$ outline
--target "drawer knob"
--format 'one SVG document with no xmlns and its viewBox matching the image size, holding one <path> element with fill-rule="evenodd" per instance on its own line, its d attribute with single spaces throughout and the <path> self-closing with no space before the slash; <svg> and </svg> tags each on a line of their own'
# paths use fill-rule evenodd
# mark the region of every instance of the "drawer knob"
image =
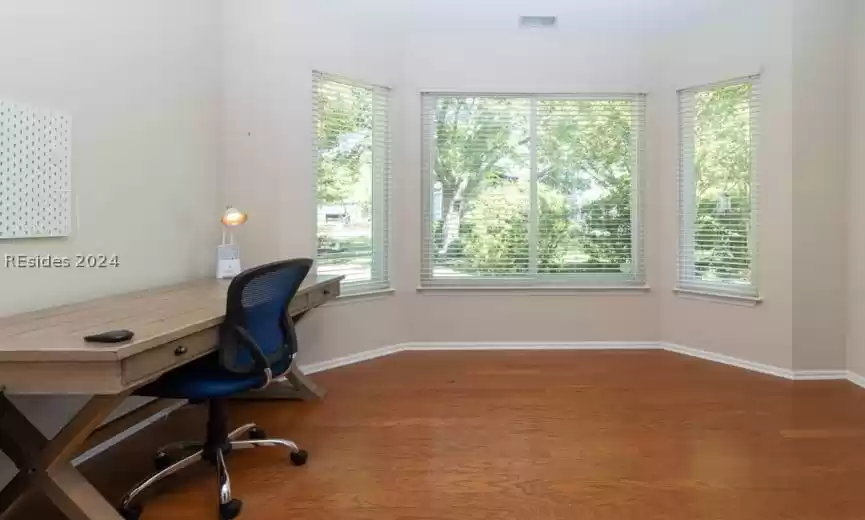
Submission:
<svg viewBox="0 0 865 520">
<path fill-rule="evenodd" d="M 174 350 L 174 354 L 177 356 L 181 356 L 187 353 L 188 351 L 187 347 L 186 347 L 182 345 L 178 345 Z"/>
</svg>

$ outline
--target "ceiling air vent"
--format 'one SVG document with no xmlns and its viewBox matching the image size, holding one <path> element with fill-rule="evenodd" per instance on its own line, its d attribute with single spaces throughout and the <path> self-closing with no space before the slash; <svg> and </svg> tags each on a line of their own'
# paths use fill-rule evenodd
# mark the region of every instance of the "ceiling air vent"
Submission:
<svg viewBox="0 0 865 520">
<path fill-rule="evenodd" d="M 519 20 L 519 26 L 522 28 L 554 28 L 557 23 L 557 17 L 553 16 L 521 16 Z"/>
</svg>

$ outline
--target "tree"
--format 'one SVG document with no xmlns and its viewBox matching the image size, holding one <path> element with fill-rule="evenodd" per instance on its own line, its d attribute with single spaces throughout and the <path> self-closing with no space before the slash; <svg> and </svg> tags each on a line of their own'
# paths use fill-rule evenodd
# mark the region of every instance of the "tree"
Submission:
<svg viewBox="0 0 865 520">
<path fill-rule="evenodd" d="M 352 190 L 360 179 L 362 163 L 371 150 L 372 128 L 372 98 L 368 89 L 329 82 L 317 90 L 317 125 L 316 130 L 318 158 L 317 165 L 317 200 L 319 205 L 328 205 L 341 204 L 350 195 Z"/>
<path fill-rule="evenodd" d="M 515 246 L 514 235 L 521 234 L 523 242 L 528 240 L 528 194 L 524 186 L 507 188 L 507 184 L 528 180 L 530 132 L 528 117 L 531 109 L 536 111 L 538 177 L 538 267 L 541 272 L 559 272 L 578 269 L 589 270 L 592 263 L 603 269 L 629 261 L 631 254 L 631 225 L 630 221 L 633 105 L 629 100 L 539 100 L 495 98 L 440 98 L 436 107 L 435 174 L 442 188 L 441 220 L 433 231 L 440 259 L 474 268 L 497 265 L 504 272 L 519 271 L 528 265 L 528 245 Z M 575 251 L 581 251 L 583 258 L 578 268 L 568 256 Z M 480 214 L 491 223 L 479 224 Z M 507 266 L 506 253 L 515 255 Z"/>
<path fill-rule="evenodd" d="M 465 221 L 461 229 L 461 252 L 468 270 L 480 274 L 492 274 L 501 273 L 524 274 L 529 270 L 529 195 L 526 183 L 506 182 L 482 192 L 465 216 Z M 551 188 L 542 187 L 539 196 L 539 227 L 545 231 L 539 235 L 537 250 L 539 270 L 551 270 L 562 264 L 564 251 L 561 246 L 570 236 L 568 221 L 569 211 L 565 197 Z"/>
<path fill-rule="evenodd" d="M 524 272 L 528 267 L 529 194 L 526 185 L 529 156 L 529 106 L 536 109 L 538 201 L 538 267 L 540 272 L 618 272 L 623 264 L 632 263 L 632 199 L 635 158 L 634 104 L 628 100 L 526 100 L 490 98 L 440 98 L 436 110 L 435 173 L 443 191 L 442 220 L 435 234 L 441 257 L 455 267 L 482 272 Z M 750 277 L 751 151 L 750 85 L 735 85 L 698 93 L 695 99 L 695 267 L 698 277 L 745 280 Z"/>
<path fill-rule="evenodd" d="M 364 174 L 369 175 L 372 149 L 372 93 L 367 89 L 331 81 L 322 81 L 315 92 L 316 100 L 316 181 L 317 203 L 320 209 L 330 206 L 342 206 L 340 214 L 344 219 L 347 214 L 346 201 L 364 199 L 359 193 L 363 187 L 362 178 Z M 344 253 L 346 249 L 369 250 L 368 242 L 350 247 L 344 237 L 334 237 L 327 223 L 328 209 L 325 209 L 325 219 L 319 222 L 317 235 L 319 252 Z M 350 254 L 345 253 L 346 258 L 355 258 Z"/>
<path fill-rule="evenodd" d="M 475 97 L 441 97 L 438 101 L 435 111 L 435 136 L 436 150 L 433 168 L 442 193 L 440 223 L 435 232 L 434 243 L 439 244 L 441 255 L 448 250 L 459 231 L 461 219 L 487 180 L 493 183 L 507 175 L 512 168 L 506 161 L 520 162 L 520 155 L 517 151 L 521 139 L 524 147 L 528 134 L 525 101 L 503 98 Z"/>
<path fill-rule="evenodd" d="M 739 280 L 750 280 L 751 254 L 749 244 L 751 205 L 751 119 L 750 102 L 753 88 L 748 84 L 739 84 L 697 93 L 695 97 L 695 126 L 694 133 L 696 190 L 695 253 L 696 274 L 700 277 Z"/>
<path fill-rule="evenodd" d="M 570 270 L 597 272 L 619 271 L 620 265 L 632 262 L 632 231 L 631 218 L 634 135 L 633 129 L 634 105 L 628 100 L 556 100 L 539 102 L 538 128 L 539 144 L 539 182 L 551 187 L 563 194 L 577 198 L 579 218 L 565 217 L 577 239 L 576 246 L 586 258 L 579 266 L 571 266 Z"/>
</svg>

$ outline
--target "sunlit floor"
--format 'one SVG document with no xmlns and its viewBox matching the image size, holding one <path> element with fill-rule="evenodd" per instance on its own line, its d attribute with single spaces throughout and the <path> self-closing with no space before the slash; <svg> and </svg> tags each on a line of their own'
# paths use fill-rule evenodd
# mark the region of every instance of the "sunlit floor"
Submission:
<svg viewBox="0 0 865 520">
<path fill-rule="evenodd" d="M 281 452 L 268 449 L 233 453 L 229 459 L 234 494 L 245 502 L 241 519 L 374 519 L 763 520 L 860 520 L 865 517 L 865 391 L 845 382 L 792 382 L 664 352 L 527 352 L 405 353 L 315 375 L 330 392 L 324 403 L 239 402 L 234 405 L 234 424 L 256 420 L 272 435 L 294 439 L 312 453 L 307 467 L 293 467 Z M 149 470 L 151 451 L 162 442 L 197 434 L 204 428 L 201 410 L 185 410 L 87 465 L 86 474 L 113 499 Z M 184 519 L 217 518 L 215 473 L 205 465 L 170 480 L 145 500 L 144 519 Z"/>
</svg>

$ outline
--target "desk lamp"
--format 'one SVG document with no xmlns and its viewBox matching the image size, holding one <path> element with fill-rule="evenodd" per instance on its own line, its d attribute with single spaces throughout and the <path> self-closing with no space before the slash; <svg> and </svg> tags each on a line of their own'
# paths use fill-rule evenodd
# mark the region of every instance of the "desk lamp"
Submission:
<svg viewBox="0 0 865 520">
<path fill-rule="evenodd" d="M 234 243 L 234 239 L 232 228 L 241 225 L 247 221 L 247 214 L 240 211 L 233 207 L 227 207 L 222 217 L 221 221 L 224 227 L 222 233 L 222 243 L 217 249 L 217 278 L 231 278 L 237 275 L 241 272 L 241 266 L 239 254 L 239 246 Z"/>
</svg>

